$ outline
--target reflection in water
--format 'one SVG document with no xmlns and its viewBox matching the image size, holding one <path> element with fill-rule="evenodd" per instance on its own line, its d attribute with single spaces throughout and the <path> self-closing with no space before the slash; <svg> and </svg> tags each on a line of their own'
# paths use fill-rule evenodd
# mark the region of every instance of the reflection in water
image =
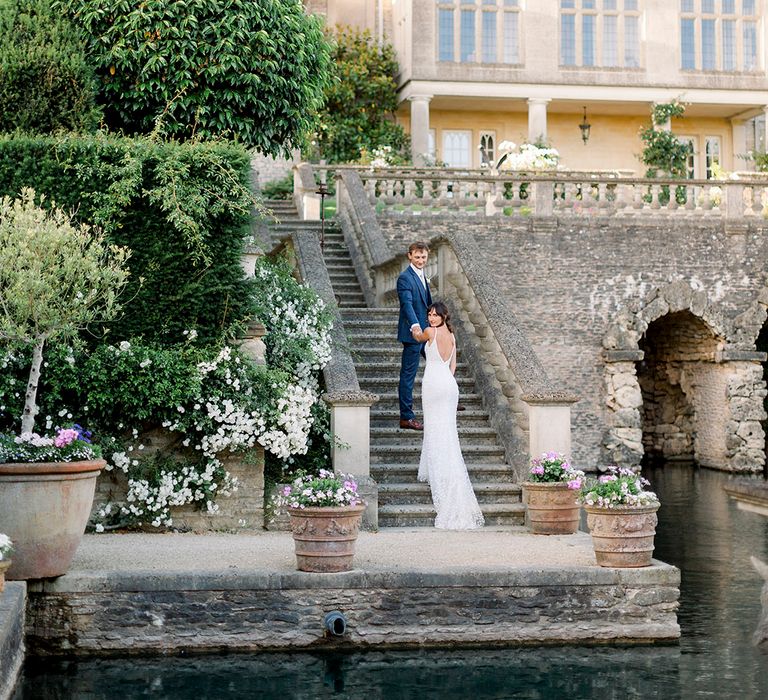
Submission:
<svg viewBox="0 0 768 700">
<path fill-rule="evenodd" d="M 748 562 L 750 553 L 768 560 L 768 519 L 738 510 L 721 489 L 727 475 L 685 467 L 669 466 L 646 471 L 662 501 L 655 556 L 680 567 L 683 573 L 679 615 L 683 636 L 679 646 L 615 648 L 562 647 L 480 650 L 438 650 L 369 652 L 345 655 L 269 654 L 166 658 L 28 662 L 24 681 L 14 700 L 105 699 L 131 700 L 141 698 L 177 700 L 219 698 L 291 699 L 352 698 L 391 700 L 410 698 L 441 698 L 614 699 L 663 697 L 668 700 L 698 697 L 727 698 L 768 698 L 768 655 L 750 644 L 759 615 L 761 580 Z"/>
</svg>

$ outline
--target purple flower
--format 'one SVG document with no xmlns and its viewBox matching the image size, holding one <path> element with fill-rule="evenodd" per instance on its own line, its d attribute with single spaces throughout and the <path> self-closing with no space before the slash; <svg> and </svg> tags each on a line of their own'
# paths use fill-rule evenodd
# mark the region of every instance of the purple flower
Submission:
<svg viewBox="0 0 768 700">
<path fill-rule="evenodd" d="M 539 475 L 543 475 L 545 470 L 544 471 L 544 467 L 539 465 L 535 465 L 530 470 L 532 474 Z"/>
</svg>

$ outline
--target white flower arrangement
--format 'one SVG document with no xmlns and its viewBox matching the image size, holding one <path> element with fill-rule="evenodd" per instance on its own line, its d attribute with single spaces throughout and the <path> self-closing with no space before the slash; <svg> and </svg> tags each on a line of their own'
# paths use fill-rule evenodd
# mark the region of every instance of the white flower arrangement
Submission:
<svg viewBox="0 0 768 700">
<path fill-rule="evenodd" d="M 13 544 L 10 538 L 5 534 L 0 533 L 0 560 L 7 560 L 13 552 Z"/>
<path fill-rule="evenodd" d="M 358 493 L 358 486 L 353 476 L 324 469 L 320 469 L 317 475 L 309 475 L 301 474 L 289 485 L 284 486 L 272 499 L 275 509 L 282 507 L 301 509 L 309 507 L 337 507 L 352 506 L 362 504 L 363 500 Z"/>
<path fill-rule="evenodd" d="M 625 467 L 609 466 L 607 472 L 583 487 L 580 497 L 583 504 L 587 506 L 602 508 L 643 507 L 659 504 L 658 496 L 653 492 L 644 490 L 649 485 L 649 481 L 639 475 L 635 469 Z"/>
<path fill-rule="evenodd" d="M 552 170 L 557 169 L 560 156 L 556 149 L 523 142 L 519 147 L 513 141 L 501 141 L 498 150 L 501 155 L 496 164 L 497 169 L 505 169 L 517 171 L 529 171 Z"/>
</svg>

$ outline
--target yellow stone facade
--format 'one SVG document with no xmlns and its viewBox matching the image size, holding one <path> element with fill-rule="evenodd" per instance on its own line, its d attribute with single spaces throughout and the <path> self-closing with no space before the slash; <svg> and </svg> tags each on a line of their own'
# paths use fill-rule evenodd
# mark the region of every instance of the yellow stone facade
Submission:
<svg viewBox="0 0 768 700">
<path fill-rule="evenodd" d="M 323 0 L 312 7 L 336 22 L 345 18 L 394 44 L 400 65 L 398 118 L 412 136 L 414 162 L 436 160 L 463 167 L 481 166 L 481 139 L 491 134 L 496 151 L 501 141 L 534 141 L 542 137 L 559 151 L 564 167 L 581 170 L 623 170 L 642 175 L 640 129 L 649 123 L 652 105 L 678 99 L 688 106 L 684 117 L 671 122 L 674 133 L 691 139 L 695 154 L 690 165 L 691 177 L 710 177 L 713 161 L 727 171 L 751 170 L 753 165 L 742 157 L 751 149 L 765 150 L 768 89 L 766 38 L 767 0 Z M 585 145 L 580 127 L 585 111 L 591 132 Z"/>
</svg>

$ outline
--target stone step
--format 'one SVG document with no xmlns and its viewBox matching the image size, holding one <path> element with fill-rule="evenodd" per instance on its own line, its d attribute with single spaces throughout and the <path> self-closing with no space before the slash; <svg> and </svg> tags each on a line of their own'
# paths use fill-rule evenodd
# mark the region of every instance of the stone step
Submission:
<svg viewBox="0 0 768 700">
<path fill-rule="evenodd" d="M 429 484 L 422 482 L 414 483 L 383 483 L 378 485 L 378 493 L 379 505 L 432 504 L 432 499 Z M 480 504 L 509 504 L 521 502 L 521 489 L 519 485 L 511 483 L 479 482 L 473 482 L 473 489 Z"/>
<path fill-rule="evenodd" d="M 420 431 L 403 430 L 399 428 L 399 423 L 392 426 L 372 426 L 370 430 L 371 444 L 380 447 L 391 445 L 402 446 L 414 446 L 420 449 L 422 442 L 422 435 Z M 497 436 L 494 429 L 486 425 L 475 426 L 459 423 L 458 428 L 459 438 L 462 446 L 479 445 L 497 445 Z"/>
<path fill-rule="evenodd" d="M 360 383 L 365 382 L 366 386 L 379 386 L 383 387 L 392 386 L 397 386 L 399 381 L 399 373 L 394 373 L 374 376 L 358 376 Z M 459 388 L 470 388 L 474 387 L 475 381 L 473 377 L 469 376 L 459 376 L 455 378 Z M 414 386 L 420 386 L 423 378 L 423 372 L 419 372 L 416 377 Z"/>
<path fill-rule="evenodd" d="M 377 413 L 381 411 L 387 411 L 399 409 L 399 398 L 396 392 L 375 391 L 363 386 L 361 382 L 361 387 L 375 394 L 379 397 L 372 409 L 376 409 Z M 459 395 L 459 400 L 461 405 L 465 406 L 465 411 L 483 411 L 482 400 L 478 394 Z M 417 415 L 417 419 L 421 420 L 420 416 L 421 404 L 421 398 L 419 394 L 415 394 L 413 398 L 414 400 L 414 408 Z M 459 420 L 462 412 L 457 412 Z"/>
<path fill-rule="evenodd" d="M 418 464 L 421 452 L 421 442 L 409 445 L 405 444 L 385 445 L 371 444 L 370 451 L 371 464 L 375 463 L 389 463 L 394 462 Z M 486 445 L 462 444 L 462 454 L 466 463 L 503 462 L 505 456 L 503 447 L 493 444 Z"/>
<path fill-rule="evenodd" d="M 394 484 L 417 483 L 418 463 L 400 463 L 394 462 L 388 463 L 382 462 L 371 465 L 371 476 L 380 484 Z M 490 482 L 495 483 L 514 483 L 512 472 L 510 466 L 500 461 L 498 462 L 475 462 L 466 464 L 472 483 Z"/>
<path fill-rule="evenodd" d="M 431 504 L 414 504 L 412 505 L 391 505 L 379 507 L 379 527 L 428 527 L 434 525 L 435 510 Z M 487 525 L 510 525 L 523 526 L 525 517 L 525 505 L 513 503 L 511 504 L 480 504 Z"/>
<path fill-rule="evenodd" d="M 399 359 L 396 361 L 369 361 L 364 364 L 360 363 L 357 367 L 357 371 L 358 377 L 393 376 L 399 377 L 400 363 Z M 457 362 L 456 369 L 456 376 L 462 377 L 468 376 L 469 366 L 463 362 Z"/>
<path fill-rule="evenodd" d="M 323 258 L 327 268 L 330 265 L 334 265 L 348 269 L 352 269 L 352 264 L 348 254 L 342 251 L 325 250 L 323 254 Z"/>
<path fill-rule="evenodd" d="M 356 277 L 346 278 L 340 279 L 335 277 L 331 277 L 331 282 L 335 292 L 352 291 L 360 291 L 360 285 Z"/>
<path fill-rule="evenodd" d="M 376 409 L 377 403 L 371 409 L 370 416 L 371 428 L 386 427 L 398 427 L 399 423 L 399 411 L 397 408 L 385 409 Z M 480 426 L 488 424 L 489 416 L 488 412 L 480 409 L 468 409 L 463 411 L 457 412 L 457 422 L 459 426 Z"/>
<path fill-rule="evenodd" d="M 356 307 L 364 304 L 364 297 L 362 293 L 354 294 L 356 293 L 342 293 L 335 295 L 339 306 L 342 307 Z"/>
</svg>

